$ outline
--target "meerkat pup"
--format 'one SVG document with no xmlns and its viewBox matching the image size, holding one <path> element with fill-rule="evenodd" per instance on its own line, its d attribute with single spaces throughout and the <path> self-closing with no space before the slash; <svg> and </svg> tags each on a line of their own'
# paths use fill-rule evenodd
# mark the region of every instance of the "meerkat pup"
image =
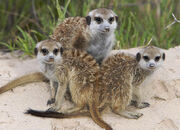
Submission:
<svg viewBox="0 0 180 130">
<path fill-rule="evenodd" d="M 101 63 L 104 58 L 108 55 L 109 51 L 111 51 L 113 46 L 114 46 L 115 40 L 114 32 L 117 27 L 117 23 L 118 19 L 117 15 L 110 9 L 102 8 L 98 8 L 100 9 L 95 9 L 91 11 L 88 13 L 87 17 L 73 17 L 67 18 L 60 24 L 56 27 L 50 39 L 45 40 L 39 43 L 48 44 L 45 49 L 49 49 L 49 48 L 52 44 L 61 43 L 62 47 L 65 48 L 73 48 L 87 51 L 90 54 L 95 58 L 98 63 Z M 6 92 L 7 91 L 15 87 L 28 83 L 36 82 L 36 80 L 33 80 L 33 74 L 35 75 L 36 79 L 38 79 L 38 81 L 42 81 L 46 78 L 45 77 L 42 73 L 42 75 L 38 72 L 36 73 L 32 73 L 30 77 L 28 76 L 25 81 L 24 79 L 25 75 L 16 79 L 5 85 L 0 88 L 0 93 Z M 41 71 L 44 72 L 48 72 L 45 74 L 47 78 L 51 80 L 52 78 L 54 81 L 54 77 L 51 78 L 51 74 L 55 73 L 54 72 L 52 68 L 54 62 L 51 59 L 51 67 L 47 67 L 43 68 L 47 71 Z M 38 58 L 38 62 L 39 60 L 42 67 L 42 63 L 46 66 L 47 66 L 46 62 L 41 62 L 44 55 L 43 56 L 43 52 L 39 51 L 42 56 L 43 57 Z M 52 98 L 51 102 L 49 99 L 48 104 L 52 104 L 54 102 L 54 98 Z M 52 87 L 55 83 L 57 87 L 57 82 L 50 82 L 50 83 Z M 38 43 L 36 47 L 35 52 L 37 51 L 40 44 Z M 51 91 L 54 93 L 54 90 Z"/>
<path fill-rule="evenodd" d="M 100 126 L 108 130 L 113 129 L 102 120 L 99 112 L 108 107 L 115 113 L 124 117 L 132 119 L 137 119 L 143 115 L 142 113 L 133 112 L 126 109 L 130 103 L 132 99 L 133 95 L 133 88 L 138 86 L 160 66 L 165 59 L 165 55 L 160 49 L 153 46 L 149 46 L 144 48 L 134 56 L 127 55 L 123 53 L 118 54 L 111 56 L 103 62 L 101 68 L 97 66 L 96 62 L 92 60 L 92 58 L 85 53 L 79 52 L 77 51 L 65 53 L 63 54 L 61 63 L 56 65 L 56 75 L 58 78 L 60 86 L 63 86 L 57 92 L 55 104 L 50 110 L 60 111 L 61 113 L 56 112 L 52 111 L 38 111 L 30 109 L 25 113 L 30 114 L 37 116 L 43 117 L 60 118 L 67 118 L 75 116 L 82 114 L 82 110 L 87 106 L 89 112 L 86 112 L 87 116 L 90 111 L 91 118 Z M 63 96 L 67 87 L 69 87 L 70 92 L 72 96 L 72 100 L 76 107 L 62 111 L 61 112 L 62 98 Z M 136 100 L 140 105 L 140 107 L 143 103 Z"/>
</svg>

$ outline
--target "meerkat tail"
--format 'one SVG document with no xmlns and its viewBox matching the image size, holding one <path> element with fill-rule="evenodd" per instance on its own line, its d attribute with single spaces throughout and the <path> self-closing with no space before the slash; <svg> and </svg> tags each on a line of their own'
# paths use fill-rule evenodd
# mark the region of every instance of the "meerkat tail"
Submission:
<svg viewBox="0 0 180 130">
<path fill-rule="evenodd" d="M 92 118 L 94 122 L 102 128 L 104 128 L 106 130 L 114 130 L 109 126 L 111 125 L 109 125 L 104 121 L 103 121 L 97 108 L 95 104 L 96 103 L 91 103 L 93 104 L 89 104 L 89 108 L 91 115 Z"/>
<path fill-rule="evenodd" d="M 28 114 L 39 117 L 55 118 L 61 118 L 61 119 L 65 118 L 69 118 L 84 117 L 82 116 L 88 117 L 92 117 L 93 121 L 101 127 L 106 129 L 107 130 L 112 130 L 112 129 L 108 124 L 103 121 L 99 115 L 100 115 L 98 111 L 93 104 L 91 105 L 90 106 L 90 113 L 88 112 L 75 112 L 66 114 L 57 112 L 49 111 L 41 111 L 30 109 L 25 112 L 25 114 Z"/>
<path fill-rule="evenodd" d="M 21 76 L 21 77 L 14 79 L 16 80 L 11 81 L 5 85 L 0 88 L 0 94 L 5 92 L 11 89 L 24 84 L 35 82 L 45 81 L 48 79 L 40 72 L 34 72 L 34 73 Z"/>
<path fill-rule="evenodd" d="M 90 113 L 88 112 L 79 112 L 67 113 L 69 114 L 65 113 L 62 113 L 50 111 L 39 111 L 31 109 L 30 109 L 26 111 L 25 114 L 29 114 L 35 116 L 41 117 L 54 118 L 70 118 L 83 117 L 83 116 L 87 117 L 91 117 Z"/>
</svg>

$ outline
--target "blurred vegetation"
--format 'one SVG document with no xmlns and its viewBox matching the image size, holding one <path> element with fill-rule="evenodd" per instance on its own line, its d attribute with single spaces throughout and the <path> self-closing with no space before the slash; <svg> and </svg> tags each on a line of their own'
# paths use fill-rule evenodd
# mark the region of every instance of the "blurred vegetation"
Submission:
<svg viewBox="0 0 180 130">
<path fill-rule="evenodd" d="M 65 17 L 76 16 L 85 16 L 91 10 L 96 8 L 103 7 L 112 8 L 115 13 L 119 16 L 119 22 L 118 28 L 116 32 L 116 36 L 117 40 L 116 49 L 123 48 L 127 48 L 139 46 L 146 44 L 153 36 L 152 44 L 163 48 L 167 48 L 176 46 L 180 44 L 180 24 L 176 23 L 172 26 L 166 30 L 163 29 L 169 24 L 173 22 L 172 12 L 174 13 L 178 20 L 180 17 L 180 0 L 0 0 L 0 48 L 4 50 L 8 50 L 12 51 L 18 49 L 22 50 L 26 55 L 32 55 L 33 49 L 37 42 L 47 38 L 53 31 L 57 24 L 61 22 Z"/>
</svg>

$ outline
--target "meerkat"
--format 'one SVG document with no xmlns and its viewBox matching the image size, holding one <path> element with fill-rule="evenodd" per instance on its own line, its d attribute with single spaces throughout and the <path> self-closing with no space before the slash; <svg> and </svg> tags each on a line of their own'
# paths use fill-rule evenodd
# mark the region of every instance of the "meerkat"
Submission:
<svg viewBox="0 0 180 130">
<path fill-rule="evenodd" d="M 54 107 L 52 107 L 51 111 L 40 111 L 29 109 L 25 114 L 29 114 L 42 117 L 59 118 L 68 118 L 83 114 L 89 116 L 89 112 L 93 120 L 101 127 L 107 130 L 112 129 L 110 126 L 101 119 L 100 111 L 108 107 L 112 110 L 112 112 L 127 118 L 133 119 L 137 119 L 143 115 L 142 113 L 138 113 L 133 111 L 129 111 L 126 109 L 129 105 L 131 101 L 134 94 L 135 94 L 133 88 L 138 86 L 160 66 L 165 59 L 165 54 L 158 48 L 153 46 L 149 46 L 144 48 L 134 56 L 127 55 L 123 53 L 118 54 L 111 56 L 105 60 L 100 68 L 87 54 L 76 51 L 72 53 L 71 52 L 72 58 L 69 53 L 65 53 L 62 60 L 60 64 L 57 64 L 56 69 L 56 76 L 58 77 L 59 83 L 62 87 L 58 90 L 56 99 Z M 67 87 L 69 87 L 73 102 L 75 103 L 75 107 L 67 110 L 61 111 L 62 99 L 63 96 Z M 143 102 L 139 102 L 138 97 L 137 99 L 138 106 L 142 107 Z M 87 106 L 88 110 L 83 113 L 84 106 Z M 61 113 L 52 111 L 53 110 L 62 112 Z M 80 59 L 76 59 L 77 55 Z"/>
<path fill-rule="evenodd" d="M 114 33 L 117 27 L 118 17 L 111 9 L 102 8 L 98 8 L 91 11 L 90 11 L 86 17 L 71 17 L 64 20 L 64 22 L 57 26 L 52 35 L 51 38 L 61 43 L 64 49 L 65 48 L 74 48 L 84 50 L 88 52 L 90 54 L 96 59 L 98 63 L 101 63 L 102 61 L 108 54 L 112 49 L 115 43 L 115 35 Z M 82 38 L 83 37 L 80 42 L 73 42 L 74 40 L 78 40 L 80 34 Z"/>
<path fill-rule="evenodd" d="M 56 44 L 56 42 L 61 44 L 63 48 L 73 48 L 87 51 L 90 54 L 94 57 L 99 64 L 101 64 L 102 60 L 107 56 L 109 52 L 112 48 L 114 46 L 115 40 L 114 32 L 117 27 L 118 16 L 110 9 L 102 8 L 98 8 L 100 9 L 95 9 L 89 12 L 87 16 L 88 17 L 73 17 L 67 18 L 61 23 L 56 27 L 53 33 L 50 37 L 50 39 L 45 40 L 39 43 L 45 43 L 45 42 L 49 43 L 51 42 Z M 22 76 L 13 81 L 12 80 L 13 84 L 10 83 L 5 85 L 0 88 L 0 93 L 2 93 L 20 85 L 32 82 L 34 81 L 30 78 L 26 78 L 28 79 L 23 81 L 21 81 L 21 77 L 23 80 L 24 76 Z M 52 68 L 45 67 L 47 72 L 52 74 L 53 72 Z M 36 79 L 40 78 L 39 79 L 38 81 L 44 80 L 44 78 L 42 74 L 41 76 L 37 77 L 36 75 Z M 51 104 L 54 102 L 54 98 L 52 98 L 52 100 L 47 102 L 49 103 L 47 104 Z M 52 79 L 54 79 L 54 77 L 51 78 L 51 75 L 47 75 L 45 74 L 47 78 Z M 57 87 L 57 82 L 50 82 L 50 83 L 52 87 L 55 83 Z M 35 50 L 35 54 L 38 49 L 38 46 L 36 46 Z M 16 84 L 16 82 L 21 82 L 21 84 Z M 53 66 L 52 63 L 54 62 L 51 62 L 51 66 Z M 41 58 L 37 59 L 41 61 Z M 52 91 L 54 93 L 55 93 L 53 89 Z M 32 73 L 32 77 L 33 79 L 33 75 Z"/>
<path fill-rule="evenodd" d="M 55 61 L 58 62 L 61 60 L 61 57 L 57 54 L 60 53 L 61 44 L 51 39 L 50 39 L 39 42 L 36 46 L 36 47 L 34 51 L 36 56 L 37 56 L 37 61 L 39 62 L 40 66 L 40 72 L 31 73 L 31 74 L 24 75 L 12 81 L 0 88 L 0 93 L 2 93 L 19 85 L 27 84 L 28 83 L 44 81 L 50 80 L 50 98 L 47 103 L 48 105 L 53 103 L 55 99 L 55 93 L 58 86 L 58 81 L 56 77 L 55 76 L 55 68 L 54 70 L 55 65 L 54 63 Z"/>
</svg>

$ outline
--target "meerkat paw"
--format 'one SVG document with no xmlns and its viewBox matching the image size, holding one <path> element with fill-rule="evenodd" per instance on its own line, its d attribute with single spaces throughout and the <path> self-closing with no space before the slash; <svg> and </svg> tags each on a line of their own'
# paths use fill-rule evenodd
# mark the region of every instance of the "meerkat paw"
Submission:
<svg viewBox="0 0 180 130">
<path fill-rule="evenodd" d="M 136 105 L 136 107 L 140 109 L 145 108 L 150 106 L 151 105 L 147 102 L 142 102 Z"/>
<path fill-rule="evenodd" d="M 132 100 L 130 105 L 132 105 L 140 109 L 145 108 L 150 106 L 151 105 L 147 102 L 142 102 L 138 103 L 137 101 Z"/>
<path fill-rule="evenodd" d="M 124 112 L 120 112 L 119 114 L 124 117 L 130 119 L 137 119 L 141 117 L 142 116 L 144 115 L 141 113 L 134 112 L 128 111 L 122 111 Z"/>
<path fill-rule="evenodd" d="M 50 107 L 50 108 L 46 110 L 49 111 L 56 111 L 54 112 L 60 111 L 61 108 L 57 108 L 56 106 L 52 106 L 54 107 Z"/>
<path fill-rule="evenodd" d="M 52 98 L 47 101 L 47 105 L 51 105 L 51 104 L 55 103 L 55 98 Z"/>
</svg>

